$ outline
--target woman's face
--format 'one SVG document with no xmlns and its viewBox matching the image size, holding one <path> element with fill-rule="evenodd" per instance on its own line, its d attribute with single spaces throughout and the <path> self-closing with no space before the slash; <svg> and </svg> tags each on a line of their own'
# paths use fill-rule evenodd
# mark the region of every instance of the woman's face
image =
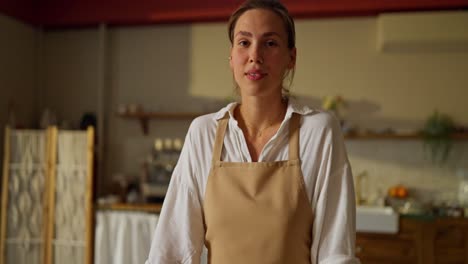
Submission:
<svg viewBox="0 0 468 264">
<path fill-rule="evenodd" d="M 295 48 L 291 50 L 288 47 L 288 37 L 282 20 L 278 15 L 271 11 L 264 9 L 253 9 L 246 12 L 238 18 L 234 30 L 233 45 L 231 49 L 231 56 L 230 65 L 236 82 L 240 88 L 241 96 L 262 96 L 281 95 L 282 84 L 286 71 L 293 68 L 295 64 L 296 52 Z"/>
</svg>

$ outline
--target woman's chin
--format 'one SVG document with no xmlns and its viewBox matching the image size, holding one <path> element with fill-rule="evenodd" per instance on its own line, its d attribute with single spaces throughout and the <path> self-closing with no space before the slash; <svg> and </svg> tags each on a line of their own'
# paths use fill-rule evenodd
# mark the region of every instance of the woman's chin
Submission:
<svg viewBox="0 0 468 264">
<path fill-rule="evenodd" d="M 250 96 L 266 96 L 270 94 L 273 94 L 274 91 L 272 91 L 271 87 L 265 84 L 255 83 L 254 84 L 250 83 L 251 84 L 245 84 L 242 86 L 240 86 L 240 89 L 241 95 Z"/>
</svg>

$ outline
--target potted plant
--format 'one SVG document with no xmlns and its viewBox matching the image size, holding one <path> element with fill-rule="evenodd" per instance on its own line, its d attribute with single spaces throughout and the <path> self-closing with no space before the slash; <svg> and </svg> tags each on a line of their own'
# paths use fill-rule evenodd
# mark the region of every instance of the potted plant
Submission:
<svg viewBox="0 0 468 264">
<path fill-rule="evenodd" d="M 452 141 L 451 134 L 455 131 L 455 126 L 453 121 L 448 115 L 440 113 L 436 110 L 427 120 L 423 129 L 422 134 L 423 132 L 424 143 L 425 149 L 429 151 L 432 161 L 436 163 L 444 163 L 447 159 L 451 150 L 452 146 Z"/>
<path fill-rule="evenodd" d="M 336 95 L 338 96 L 325 96 L 322 102 L 322 108 L 326 110 L 332 112 L 339 121 L 342 128 L 345 124 L 345 122 L 343 116 L 343 111 L 346 106 L 346 103 L 342 96 Z"/>
</svg>

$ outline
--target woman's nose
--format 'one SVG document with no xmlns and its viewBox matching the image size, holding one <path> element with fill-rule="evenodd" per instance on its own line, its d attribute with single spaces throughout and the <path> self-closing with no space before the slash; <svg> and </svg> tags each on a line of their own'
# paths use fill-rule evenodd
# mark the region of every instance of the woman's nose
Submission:
<svg viewBox="0 0 468 264">
<path fill-rule="evenodd" d="M 261 49 L 262 48 L 257 45 L 252 45 L 251 48 L 250 57 L 249 61 L 250 63 L 254 63 L 263 64 L 264 60 L 263 57 L 263 53 Z"/>
</svg>

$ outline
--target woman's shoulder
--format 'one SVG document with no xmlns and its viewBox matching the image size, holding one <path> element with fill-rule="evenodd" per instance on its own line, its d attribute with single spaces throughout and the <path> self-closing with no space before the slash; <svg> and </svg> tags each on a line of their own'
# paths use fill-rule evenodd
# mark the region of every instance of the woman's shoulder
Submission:
<svg viewBox="0 0 468 264">
<path fill-rule="evenodd" d="M 218 122 L 218 120 L 224 117 L 229 111 L 235 103 L 231 103 L 226 106 L 219 110 L 219 111 L 203 115 L 200 116 L 195 118 L 192 122 L 189 129 L 189 133 L 193 133 L 197 134 L 201 133 L 203 134 L 209 132 L 214 132 L 216 129 Z"/>
<path fill-rule="evenodd" d="M 334 114 L 327 111 L 319 108 L 311 107 L 297 98 L 290 98 L 288 107 L 291 112 L 301 115 L 301 129 L 305 128 L 309 129 L 326 128 L 334 128 L 339 123 Z"/>
<path fill-rule="evenodd" d="M 203 135 L 217 127 L 217 122 L 216 117 L 217 113 L 209 113 L 211 114 L 207 114 L 200 116 L 196 117 L 192 122 L 189 129 L 189 133 L 195 135 Z"/>
<path fill-rule="evenodd" d="M 333 145 L 335 149 L 340 149 L 344 142 L 343 134 L 341 128 L 339 121 L 334 114 L 324 110 L 320 110 L 310 114 L 303 115 L 300 131 L 301 136 L 306 144 L 318 144 L 316 145 L 324 147 Z"/>
<path fill-rule="evenodd" d="M 335 115 L 327 111 L 323 110 L 314 110 L 313 112 L 306 114 L 302 115 L 302 125 L 304 128 L 315 129 L 329 129 L 333 130 L 339 128 L 339 122 Z"/>
</svg>

